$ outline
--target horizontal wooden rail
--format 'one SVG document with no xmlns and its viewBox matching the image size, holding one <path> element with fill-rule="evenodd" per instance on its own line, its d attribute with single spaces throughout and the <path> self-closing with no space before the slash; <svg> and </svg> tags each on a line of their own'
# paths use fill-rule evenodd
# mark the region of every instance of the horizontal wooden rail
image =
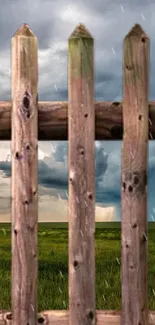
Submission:
<svg viewBox="0 0 155 325">
<path fill-rule="evenodd" d="M 47 141 L 54 140 L 68 140 L 68 102 L 38 102 L 38 111 L 38 139 Z M 97 140 L 121 140 L 123 132 L 122 113 L 122 102 L 95 102 L 95 121 L 96 119 L 95 138 Z M 12 106 L 11 102 L 0 101 L 0 140 L 11 140 L 11 112 Z M 149 139 L 155 139 L 155 102 L 149 102 Z"/>
<path fill-rule="evenodd" d="M 50 325 L 68 325 L 69 323 L 69 314 L 68 310 L 51 310 L 47 311 L 43 311 L 38 314 L 38 320 L 37 324 Z M 96 310 L 96 325 L 120 325 L 120 311 L 102 310 Z M 4 311 L 0 311 L 0 325 L 11 325 L 12 323 L 11 321 L 12 315 L 10 312 L 3 310 Z M 149 311 L 149 325 L 155 325 L 155 311 Z"/>
</svg>

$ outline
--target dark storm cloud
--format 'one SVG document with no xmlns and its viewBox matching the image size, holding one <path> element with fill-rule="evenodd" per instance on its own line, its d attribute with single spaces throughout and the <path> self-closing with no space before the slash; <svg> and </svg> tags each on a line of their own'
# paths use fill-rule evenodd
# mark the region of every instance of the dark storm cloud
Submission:
<svg viewBox="0 0 155 325">
<path fill-rule="evenodd" d="M 13 1 L 7 0 L 5 1 L 1 1 L 0 26 L 0 48 L 7 48 L 11 43 L 11 39 L 14 35 L 19 27 L 24 23 L 28 23 L 35 34 L 39 39 L 39 44 L 40 48 L 44 48 L 49 46 L 50 39 L 54 39 L 55 35 L 55 7 L 54 2 L 46 2 L 46 6 L 44 1 L 39 1 L 39 0 L 31 2 L 30 0 L 26 0 L 24 4 L 18 0 Z M 44 15 L 44 16 L 41 15 L 41 8 Z"/>
<path fill-rule="evenodd" d="M 101 14 L 102 12 L 106 13 L 113 10 L 114 11 L 119 6 L 123 5 L 129 7 L 127 8 L 135 9 L 140 7 L 147 8 L 149 4 L 154 4 L 154 0 L 135 0 L 131 1 L 127 0 L 117 0 L 113 1 L 109 0 L 102 1 L 104 0 L 99 0 L 92 2 L 91 3 L 91 9 L 95 10 L 93 11 Z M 90 5 L 90 0 L 83 1 L 86 5 Z"/>
<path fill-rule="evenodd" d="M 64 162 L 65 160 L 65 156 L 68 156 L 68 142 L 66 141 L 61 141 L 63 142 L 58 142 L 60 143 L 56 146 L 55 151 L 53 154 L 55 159 L 55 161 L 60 162 Z M 45 159 L 47 159 L 46 157 Z"/>
<path fill-rule="evenodd" d="M 6 177 L 10 177 L 11 175 L 11 163 L 10 162 L 6 162 L 0 161 L 0 170 L 4 172 L 3 178 L 4 177 L 5 178 Z"/>
<path fill-rule="evenodd" d="M 61 170 L 56 168 L 48 167 L 46 163 L 43 161 L 39 161 L 38 170 L 38 180 L 39 184 L 48 187 L 55 188 L 66 188 L 68 184 L 68 176 L 66 171 L 62 168 Z"/>
<path fill-rule="evenodd" d="M 108 71 L 105 71 L 101 69 L 101 66 L 100 69 L 98 67 L 95 72 L 96 81 L 98 84 L 99 86 L 101 82 L 102 83 L 106 83 L 106 85 L 109 85 L 107 84 L 115 81 L 116 83 L 117 75 L 111 72 L 108 73 Z"/>
<path fill-rule="evenodd" d="M 38 180 L 39 184 L 48 187 L 55 188 L 62 188 L 67 189 L 68 185 L 68 165 L 64 166 L 65 160 L 66 158 L 67 160 L 68 152 L 68 143 L 62 142 L 56 146 L 56 150 L 54 154 L 53 153 L 54 158 L 54 162 L 50 157 L 45 157 L 44 160 L 39 160 L 38 163 Z M 99 148 L 96 148 L 96 157 L 95 161 L 96 169 L 96 185 L 98 188 L 98 182 L 100 181 L 104 174 L 107 168 L 107 156 L 104 151 L 103 147 Z M 4 176 L 2 177 L 10 177 L 11 175 L 11 164 L 8 162 L 0 162 L 0 170 L 4 171 Z M 59 168 L 57 164 L 58 162 L 62 163 Z"/>
<path fill-rule="evenodd" d="M 107 169 L 108 165 L 107 161 L 108 157 L 108 156 L 104 151 L 104 147 L 99 147 L 101 148 L 96 148 L 95 163 L 96 174 L 96 178 L 99 182 L 100 178 L 100 176 L 101 178 Z"/>
<path fill-rule="evenodd" d="M 116 207 L 117 214 L 115 219 L 120 220 L 121 214 L 121 143 L 117 142 L 112 142 L 110 150 L 108 143 L 101 142 L 96 148 L 96 157 L 95 161 L 96 171 L 96 202 L 100 204 L 104 204 L 109 206 L 113 205 L 117 206 Z M 38 180 L 39 186 L 41 185 L 48 189 L 56 188 L 58 192 L 61 190 L 67 191 L 68 187 L 68 168 L 67 164 L 66 159 L 68 155 L 68 145 L 66 141 L 61 143 L 57 143 L 55 152 L 52 157 L 45 157 L 44 160 L 39 160 L 38 165 Z M 153 221 L 153 217 L 151 217 L 155 215 L 155 206 L 154 202 L 155 190 L 154 183 L 155 185 L 155 141 L 149 143 L 149 157 L 148 180 L 148 220 Z M 9 162 L 0 162 L 0 168 L 3 172 L 3 177 L 11 177 L 11 166 Z M 38 194 L 41 196 L 45 196 L 45 192 L 42 188 L 42 191 Z M 57 196 L 56 192 L 52 195 Z"/>
<path fill-rule="evenodd" d="M 61 169 L 56 168 L 58 167 L 53 168 L 53 163 L 52 161 L 49 157 L 45 157 L 44 160 L 39 162 L 39 183 L 45 186 L 50 187 L 64 188 L 68 189 L 68 166 L 63 166 L 63 163 Z M 96 148 L 96 157 L 95 161 L 96 177 L 96 187 L 98 187 L 98 183 L 103 176 L 108 166 L 107 163 L 107 156 L 105 152 L 103 147 L 99 148 Z M 56 166 L 56 162 L 60 162 L 65 163 L 66 159 L 68 155 L 68 146 L 67 142 L 61 142 L 63 143 L 57 144 L 55 153 L 53 154 L 55 162 L 55 166 Z"/>
<path fill-rule="evenodd" d="M 114 189 L 111 189 L 110 191 L 105 188 L 104 187 L 104 181 L 102 187 L 97 187 L 96 190 L 96 201 L 101 203 L 105 203 L 109 205 L 109 206 L 113 204 L 120 204 L 121 195 L 120 190 L 120 185 L 121 185 L 119 182 L 118 186 L 119 184 L 118 188 Z"/>
<path fill-rule="evenodd" d="M 155 70 L 154 55 L 154 50 L 155 45 L 154 38 L 154 21 L 151 15 L 155 7 L 154 1 L 137 0 L 133 1 L 126 0 L 122 1 L 118 0 L 113 1 L 109 0 L 101 1 L 102 0 L 91 1 L 87 0 L 75 2 L 74 0 L 66 4 L 64 1 L 27 0 L 24 2 L 17 0 L 1 1 L 0 22 L 0 51 L 7 51 L 8 61 L 8 69 L 9 67 L 11 45 L 11 39 L 13 35 L 22 23 L 28 23 L 34 32 L 38 39 L 38 46 L 41 51 L 51 48 L 57 45 L 53 53 L 50 57 L 50 61 L 46 62 L 47 58 L 44 59 L 46 63 L 38 69 L 43 72 L 39 76 L 39 100 L 58 100 L 62 101 L 67 100 L 68 96 L 67 83 L 67 64 L 68 38 L 78 23 L 80 22 L 84 23 L 94 37 L 95 45 L 95 100 L 117 100 L 122 98 L 122 57 L 123 41 L 124 37 L 135 23 L 140 23 L 144 29 L 149 34 L 151 41 L 151 65 L 150 88 L 149 96 L 153 99 L 154 93 L 154 74 Z M 0 96 L 0 100 L 9 100 L 11 96 L 11 78 L 5 81 L 7 86 L 5 87 L 3 82 L 6 72 L 0 69 L 0 87 L 1 91 Z M 61 82 L 59 82 L 59 77 L 62 67 L 58 68 L 58 71 L 54 70 L 56 57 L 59 63 L 65 60 L 65 64 L 63 68 L 65 72 Z M 75 12 L 70 18 L 62 19 L 62 14 L 69 6 L 75 8 Z M 79 18 L 74 20 L 74 14 L 79 10 Z M 54 88 L 54 78 L 56 81 L 58 92 Z M 48 81 L 48 87 L 45 81 L 46 77 Z M 141 14 L 146 18 L 143 20 Z M 62 42 L 66 45 L 62 47 Z M 2 60 L 2 67 L 4 66 Z M 46 72 L 47 77 L 44 76 Z"/>
</svg>

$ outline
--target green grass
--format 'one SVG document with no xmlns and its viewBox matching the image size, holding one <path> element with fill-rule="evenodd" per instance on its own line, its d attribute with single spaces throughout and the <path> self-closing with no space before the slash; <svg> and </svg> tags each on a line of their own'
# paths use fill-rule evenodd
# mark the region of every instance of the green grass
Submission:
<svg viewBox="0 0 155 325">
<path fill-rule="evenodd" d="M 38 307 L 39 311 L 46 309 L 68 309 L 68 233 L 66 228 L 66 224 L 59 224 L 59 228 L 57 228 L 58 224 L 53 225 L 52 223 L 39 223 L 38 240 L 39 267 L 38 280 Z M 117 310 L 121 308 L 121 292 L 120 269 L 120 255 L 121 251 L 120 234 L 120 227 L 116 228 L 113 222 L 113 228 L 100 228 L 102 227 L 96 228 L 95 239 L 96 261 L 96 309 L 110 309 Z M 0 300 L 0 309 L 11 309 L 11 282 L 10 278 L 11 272 L 11 237 L 10 224 L 0 224 L 0 287 L 1 291 Z M 148 247 L 149 245 L 148 276 L 148 288 L 149 308 L 155 311 L 155 289 L 154 285 L 155 267 L 154 259 L 155 249 L 155 231 L 152 226 L 149 226 Z"/>
</svg>

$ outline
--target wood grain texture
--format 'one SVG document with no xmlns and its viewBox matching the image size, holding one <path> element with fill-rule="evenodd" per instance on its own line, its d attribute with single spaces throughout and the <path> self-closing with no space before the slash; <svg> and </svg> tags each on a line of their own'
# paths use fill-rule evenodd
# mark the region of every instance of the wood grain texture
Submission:
<svg viewBox="0 0 155 325">
<path fill-rule="evenodd" d="M 147 245 L 148 241 L 147 226 L 147 195 L 148 135 L 148 90 L 149 68 L 149 39 L 142 29 L 140 25 L 136 24 L 126 37 L 124 41 L 124 64 L 123 69 L 124 73 L 123 90 L 123 112 L 124 134 L 122 153 L 122 216 L 121 220 L 122 240 L 122 304 L 121 325 L 148 325 L 148 292 L 147 277 L 148 273 L 147 268 Z"/>
<path fill-rule="evenodd" d="M 69 199 L 69 283 L 69 308 L 70 312 L 69 321 L 69 325 L 95 325 L 95 246 L 94 238 L 95 226 L 95 152 L 94 148 L 95 132 L 94 92 L 94 56 L 93 39 L 86 29 L 84 25 L 79 25 L 71 35 L 69 39 L 68 85 L 69 95 L 68 119 L 69 131 Z"/>
<path fill-rule="evenodd" d="M 38 140 L 38 113 L 37 104 L 38 82 L 38 74 L 37 39 L 28 26 L 24 24 L 16 33 L 12 39 L 12 141 L 11 145 L 12 153 L 12 244 L 12 301 L 13 325 L 36 325 L 37 317 L 37 238 L 38 204 L 37 195 L 38 179 L 37 181 L 38 173 L 37 167 L 38 161 L 37 152 Z"/>
<path fill-rule="evenodd" d="M 38 102 L 38 139 L 47 141 L 52 140 L 68 140 L 68 102 Z M 123 107 L 122 102 L 94 102 L 95 118 L 95 140 L 122 140 L 123 134 L 123 126 L 122 115 Z M 11 140 L 11 116 L 12 106 L 11 102 L 0 101 L 0 140 Z M 155 139 L 155 102 L 148 102 L 149 116 L 149 127 L 148 136 L 150 140 Z"/>
<path fill-rule="evenodd" d="M 41 324 L 46 325 L 69 325 L 69 311 L 67 310 L 50 310 L 46 311 L 43 311 L 39 313 L 38 312 L 37 324 L 36 322 L 37 325 Z M 96 325 L 120 325 L 121 312 L 120 311 L 102 310 L 96 310 L 96 316 L 95 314 L 96 321 Z M 0 325 L 13 325 L 12 322 L 12 315 L 9 311 L 1 310 L 0 313 Z M 149 324 L 147 325 L 155 325 L 155 311 L 149 311 Z"/>
</svg>

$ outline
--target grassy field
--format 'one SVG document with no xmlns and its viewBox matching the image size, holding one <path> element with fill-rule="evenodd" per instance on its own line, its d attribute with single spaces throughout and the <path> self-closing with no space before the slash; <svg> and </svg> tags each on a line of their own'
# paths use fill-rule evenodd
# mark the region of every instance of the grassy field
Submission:
<svg viewBox="0 0 155 325">
<path fill-rule="evenodd" d="M 39 223 L 38 240 L 39 268 L 38 281 L 38 307 L 39 311 L 46 309 L 68 309 L 68 238 L 67 225 L 63 224 Z M 120 241 L 120 223 L 104 223 L 96 225 L 95 241 L 96 259 L 96 309 L 113 309 L 117 310 L 121 308 L 121 292 L 120 269 L 121 264 L 120 257 L 121 248 Z M 11 272 L 11 237 L 10 224 L 0 224 L 0 287 L 1 291 L 0 298 L 0 309 L 11 309 L 11 294 L 11 282 L 10 278 Z M 154 285 L 155 269 L 154 257 L 155 253 L 155 235 L 154 225 L 149 225 L 148 248 L 148 288 L 149 308 L 155 311 L 155 289 Z"/>
</svg>

